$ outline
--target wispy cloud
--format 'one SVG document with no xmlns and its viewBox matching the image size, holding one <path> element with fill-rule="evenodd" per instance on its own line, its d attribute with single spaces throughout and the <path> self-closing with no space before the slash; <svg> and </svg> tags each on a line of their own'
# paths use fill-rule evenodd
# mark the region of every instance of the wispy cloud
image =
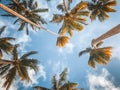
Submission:
<svg viewBox="0 0 120 90">
<path fill-rule="evenodd" d="M 58 48 L 58 52 L 61 54 L 68 54 L 73 53 L 74 45 L 71 43 L 67 43 L 69 44 L 65 44 L 67 45 L 63 48 Z"/>
<path fill-rule="evenodd" d="M 91 73 L 88 74 L 88 79 L 90 90 L 120 90 L 120 87 L 116 87 L 113 82 L 113 78 L 115 78 L 111 76 L 107 70 L 108 69 L 103 68 L 101 74 Z M 110 78 L 109 79 L 109 77 L 110 77 Z"/>
</svg>

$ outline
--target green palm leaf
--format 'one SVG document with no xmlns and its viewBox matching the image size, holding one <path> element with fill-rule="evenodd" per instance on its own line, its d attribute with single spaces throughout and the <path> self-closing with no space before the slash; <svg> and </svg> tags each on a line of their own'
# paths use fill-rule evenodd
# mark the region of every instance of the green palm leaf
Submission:
<svg viewBox="0 0 120 90">
<path fill-rule="evenodd" d="M 31 51 L 27 53 L 23 55 L 22 55 L 20 59 L 25 59 L 30 56 L 37 53 L 37 51 Z"/>
<path fill-rule="evenodd" d="M 3 33 L 6 27 L 7 26 L 4 26 L 0 28 L 0 35 Z"/>
<path fill-rule="evenodd" d="M 15 78 L 16 74 L 16 68 L 14 67 L 13 66 L 5 76 L 6 79 L 3 85 L 3 87 L 6 87 L 6 90 L 8 90 L 10 86 Z"/>
<path fill-rule="evenodd" d="M 33 71 L 38 72 L 38 68 L 37 64 L 39 63 L 37 59 L 22 59 L 21 61 L 21 65 L 25 67 L 30 67 L 28 68 L 35 70 Z"/>
<path fill-rule="evenodd" d="M 2 76 L 9 70 L 10 66 L 10 64 L 4 65 L 3 63 L 0 67 L 0 76 Z"/>
</svg>

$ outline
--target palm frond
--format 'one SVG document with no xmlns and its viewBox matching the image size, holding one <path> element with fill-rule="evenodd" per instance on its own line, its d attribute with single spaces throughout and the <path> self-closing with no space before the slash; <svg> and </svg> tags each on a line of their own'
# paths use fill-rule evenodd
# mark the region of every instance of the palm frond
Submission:
<svg viewBox="0 0 120 90">
<path fill-rule="evenodd" d="M 69 37 L 65 36 L 59 36 L 57 39 L 56 46 L 63 47 L 69 42 Z"/>
<path fill-rule="evenodd" d="M 39 61 L 36 59 L 22 59 L 21 61 L 21 65 L 25 67 L 30 67 L 28 68 L 33 69 L 37 74 L 38 70 L 38 65 Z"/>
<path fill-rule="evenodd" d="M 20 59 L 25 59 L 30 56 L 34 54 L 37 54 L 37 51 L 31 51 L 21 56 Z"/>
<path fill-rule="evenodd" d="M 95 47 L 100 47 L 103 43 L 103 41 L 101 41 L 95 45 L 97 46 Z"/>
<path fill-rule="evenodd" d="M 8 70 L 9 70 L 10 66 L 10 64 L 6 64 L 8 65 L 2 65 L 0 68 L 0 76 L 1 76 L 5 75 Z"/>
<path fill-rule="evenodd" d="M 89 16 L 90 12 L 88 11 L 81 11 L 76 14 L 79 16 Z"/>
<path fill-rule="evenodd" d="M 52 90 L 44 87 L 38 86 L 34 86 L 33 88 L 37 90 Z"/>
<path fill-rule="evenodd" d="M 18 60 L 18 54 L 17 49 L 19 45 L 20 44 L 16 44 L 16 46 L 15 44 L 12 52 L 12 59 L 14 60 Z"/>
<path fill-rule="evenodd" d="M 60 74 L 60 78 L 58 84 L 60 86 L 61 86 L 62 82 L 65 82 L 67 78 L 68 70 L 66 67 L 63 72 Z"/>
<path fill-rule="evenodd" d="M 48 9 L 44 9 L 46 8 L 42 9 L 38 9 L 32 11 L 35 13 L 44 12 L 48 12 Z"/>
<path fill-rule="evenodd" d="M 112 6 L 116 6 L 117 5 L 117 1 L 115 0 L 111 1 L 110 1 L 105 4 L 105 5 Z"/>
<path fill-rule="evenodd" d="M 72 22 L 70 22 L 72 26 L 73 27 L 77 30 L 79 31 L 83 30 L 83 26 L 77 22 L 73 20 L 70 21 Z"/>
<path fill-rule="evenodd" d="M 8 42 L 4 42 L 6 43 L 2 43 L 0 46 L 1 50 L 5 52 L 7 54 L 13 50 L 13 45 Z"/>
<path fill-rule="evenodd" d="M 56 75 L 54 75 L 52 79 L 52 88 L 53 90 L 57 90 L 57 82 Z"/>
<path fill-rule="evenodd" d="M 5 76 L 5 80 L 6 79 L 3 85 L 3 87 L 7 88 L 5 89 L 8 90 L 10 86 L 15 78 L 16 74 L 16 68 L 14 67 L 13 66 Z"/>
<path fill-rule="evenodd" d="M 17 17 L 11 14 L 3 14 L 0 16 L 9 17 L 14 17 L 12 18 Z"/>
<path fill-rule="evenodd" d="M 69 80 L 67 84 L 66 82 L 65 84 L 61 86 L 60 90 L 72 90 L 79 85 L 77 84 L 79 83 L 69 82 Z"/>
<path fill-rule="evenodd" d="M 32 9 L 32 5 L 34 0 L 28 0 L 28 6 L 31 10 Z"/>
<path fill-rule="evenodd" d="M 2 41 L 7 42 L 11 40 L 15 40 L 15 38 L 11 37 L 4 37 L 0 39 L 2 40 L 0 41 L 4 40 Z"/>
<path fill-rule="evenodd" d="M 0 35 L 3 33 L 6 27 L 7 26 L 4 26 L 0 28 Z"/>
<path fill-rule="evenodd" d="M 54 14 L 52 20 L 52 22 L 59 23 L 63 20 L 63 15 L 59 14 Z"/>
<path fill-rule="evenodd" d="M 24 28 L 26 23 L 24 22 L 22 23 L 21 24 L 19 28 L 18 27 L 18 31 L 24 30 L 22 29 Z"/>
<path fill-rule="evenodd" d="M 30 78 L 26 67 L 21 65 L 20 63 L 20 68 L 19 66 L 20 70 L 21 71 L 17 70 L 21 79 L 22 80 L 26 80 L 28 83 L 30 80 Z"/>
<path fill-rule="evenodd" d="M 57 9 L 62 11 L 63 13 L 65 11 L 64 8 L 63 4 L 59 4 L 58 6 L 57 4 Z"/>
<path fill-rule="evenodd" d="M 2 55 L 2 50 L 0 48 L 0 60 L 2 59 L 3 53 Z"/>
<path fill-rule="evenodd" d="M 96 67 L 95 60 L 94 62 L 94 57 L 92 56 L 89 57 L 88 65 L 89 65 L 94 68 Z"/>
<path fill-rule="evenodd" d="M 116 10 L 111 8 L 112 7 L 106 6 L 104 6 L 103 9 L 104 10 L 107 12 L 116 12 Z"/>
<path fill-rule="evenodd" d="M 79 56 L 81 56 L 86 53 L 88 53 L 93 49 L 89 48 L 86 48 L 86 50 L 84 50 L 80 52 L 79 51 Z"/>
<path fill-rule="evenodd" d="M 71 11 L 72 14 L 76 14 L 77 13 L 81 10 L 86 8 L 87 6 L 87 2 L 84 2 L 82 1 L 74 7 Z"/>
</svg>

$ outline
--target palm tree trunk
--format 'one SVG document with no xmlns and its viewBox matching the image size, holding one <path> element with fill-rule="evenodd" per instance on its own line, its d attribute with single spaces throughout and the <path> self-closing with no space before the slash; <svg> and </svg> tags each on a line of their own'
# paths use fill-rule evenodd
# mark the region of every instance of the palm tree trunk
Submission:
<svg viewBox="0 0 120 90">
<path fill-rule="evenodd" d="M 14 11 L 6 6 L 0 3 L 0 8 L 1 8 L 6 11 L 18 17 L 28 23 L 33 25 L 46 31 L 54 35 L 57 35 L 58 37 L 58 34 L 50 30 L 39 25 L 34 23 L 28 19 Z"/>
<path fill-rule="evenodd" d="M 92 42 L 92 46 L 95 47 L 96 47 L 96 44 L 101 41 L 112 36 L 117 34 L 120 33 L 120 24 L 118 24 L 118 25 L 107 32 L 102 35 L 96 39 L 93 39 Z"/>
<path fill-rule="evenodd" d="M 66 5 L 66 1 L 64 0 L 63 1 L 63 3 L 66 13 L 68 13 L 68 10 Z"/>
</svg>

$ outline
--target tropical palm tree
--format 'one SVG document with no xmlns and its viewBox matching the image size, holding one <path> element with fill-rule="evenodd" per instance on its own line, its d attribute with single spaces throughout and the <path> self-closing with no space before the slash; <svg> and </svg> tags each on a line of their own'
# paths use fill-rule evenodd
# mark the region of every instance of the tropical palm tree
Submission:
<svg viewBox="0 0 120 90">
<path fill-rule="evenodd" d="M 45 9 L 38 8 L 38 5 L 36 1 L 34 3 L 34 0 L 10 0 L 12 1 L 8 4 L 7 5 L 7 6 L 16 12 L 28 19 L 36 24 L 46 24 L 46 21 L 38 14 L 42 12 L 46 12 L 49 10 L 45 8 Z M 32 28 L 33 29 L 37 28 L 33 25 L 26 22 L 22 20 L 17 17 L 17 18 L 12 14 L 8 14 L 10 13 L 6 14 L 5 14 L 1 16 L 6 16 L 15 17 L 16 19 L 14 22 L 14 24 L 19 23 L 20 27 L 19 25 L 18 31 L 20 31 L 24 29 L 25 27 L 26 29 L 26 34 L 29 34 L 29 31 L 28 26 L 30 25 Z"/>
<path fill-rule="evenodd" d="M 89 9 L 91 13 L 90 16 L 91 20 L 95 20 L 97 16 L 98 18 L 101 22 L 107 19 L 108 17 L 109 19 L 109 17 L 108 13 L 112 12 L 116 12 L 116 10 L 112 8 L 112 6 L 116 6 L 117 2 L 116 0 L 92 0 L 92 2 L 88 2 L 88 9 Z"/>
<path fill-rule="evenodd" d="M 1 60 L 3 55 L 2 52 L 5 52 L 7 54 L 13 50 L 13 46 L 10 42 L 11 40 L 15 40 L 15 38 L 11 37 L 1 37 L 0 40 L 0 60 Z M 0 37 L 1 35 L 4 31 L 6 27 L 7 26 L 4 26 L 0 28 Z"/>
<path fill-rule="evenodd" d="M 5 83 L 4 81 L 3 87 L 7 88 L 5 89 L 8 90 L 10 86 L 16 77 L 16 75 L 20 75 L 19 76 L 21 80 L 26 80 L 28 83 L 30 80 L 29 74 L 27 70 L 28 69 L 33 69 L 36 73 L 38 70 L 38 65 L 37 67 L 38 61 L 37 59 L 28 58 L 30 55 L 38 53 L 36 51 L 32 51 L 25 54 L 23 54 L 20 58 L 18 55 L 17 49 L 18 45 L 15 45 L 13 50 L 12 53 L 12 59 L 10 60 L 4 60 L 3 58 L 0 62 L 0 76 L 4 78 L 5 78 Z"/>
<path fill-rule="evenodd" d="M 89 53 L 90 57 L 89 58 L 88 65 L 89 65 L 94 68 L 96 67 L 96 61 L 99 65 L 100 64 L 106 65 L 107 63 L 108 62 L 112 60 L 110 60 L 112 55 L 111 51 L 112 47 L 104 47 L 102 48 L 98 47 L 102 44 L 101 43 L 100 41 L 96 46 L 98 48 L 93 48 L 89 47 L 91 48 L 86 48 L 86 50 L 81 51 L 79 54 L 79 56 L 81 56 L 86 53 Z"/>
<path fill-rule="evenodd" d="M 82 24 L 85 24 L 86 26 L 86 18 L 81 17 L 84 16 L 88 16 L 89 14 L 89 12 L 84 9 L 87 7 L 87 3 L 82 1 L 78 4 L 72 9 L 70 11 L 70 3 L 72 3 L 72 1 L 70 0 L 68 0 L 68 2 L 67 6 L 65 0 L 63 0 L 63 4 L 59 4 L 57 7 L 57 9 L 61 10 L 61 12 L 62 10 L 64 14 L 54 14 L 53 17 L 52 22 L 59 23 L 61 23 L 63 20 L 63 24 L 58 33 L 61 35 L 63 35 L 67 32 L 71 37 L 73 34 L 73 30 L 76 30 L 81 31 L 83 28 Z"/>
<path fill-rule="evenodd" d="M 65 0 L 63 0 L 63 3 L 58 5 L 57 8 L 57 9 L 62 11 L 64 13 L 62 14 L 54 14 L 53 17 L 52 22 L 59 23 L 63 22 L 62 26 L 59 30 L 58 35 L 59 33 L 60 37 L 65 35 L 67 32 L 71 37 L 73 34 L 73 30 L 81 31 L 83 29 L 83 25 L 81 24 L 87 25 L 86 20 L 87 19 L 82 16 L 88 16 L 89 14 L 90 13 L 86 10 L 87 4 L 87 3 L 82 1 L 78 4 L 72 9 L 70 9 L 70 5 L 72 2 L 72 0 L 68 0 L 68 2 L 67 4 Z M 61 44 L 57 44 L 57 46 L 64 47 L 63 46 L 68 42 L 63 42 L 65 41 L 61 42 L 63 43 L 62 46 L 61 45 Z M 58 40 L 60 39 L 57 39 L 57 43 L 59 42 Z M 66 35 L 65 37 L 67 37 Z"/>
<path fill-rule="evenodd" d="M 53 76 L 52 81 L 52 88 L 50 89 L 39 86 L 32 87 L 36 90 L 85 90 L 81 88 L 81 89 L 76 88 L 78 85 L 78 83 L 74 83 L 74 82 L 67 81 L 67 73 L 68 75 L 67 71 L 68 71 L 66 67 L 63 72 L 59 75 L 59 79 L 56 78 L 56 75 Z"/>
<path fill-rule="evenodd" d="M 59 75 L 59 79 L 56 78 L 56 75 L 53 76 L 52 83 L 53 87 L 52 85 L 52 90 L 77 90 L 76 87 L 77 85 L 78 87 L 78 83 L 70 82 L 67 80 L 67 73 L 68 75 L 67 71 L 68 71 L 66 67 L 63 72 Z"/>
</svg>

